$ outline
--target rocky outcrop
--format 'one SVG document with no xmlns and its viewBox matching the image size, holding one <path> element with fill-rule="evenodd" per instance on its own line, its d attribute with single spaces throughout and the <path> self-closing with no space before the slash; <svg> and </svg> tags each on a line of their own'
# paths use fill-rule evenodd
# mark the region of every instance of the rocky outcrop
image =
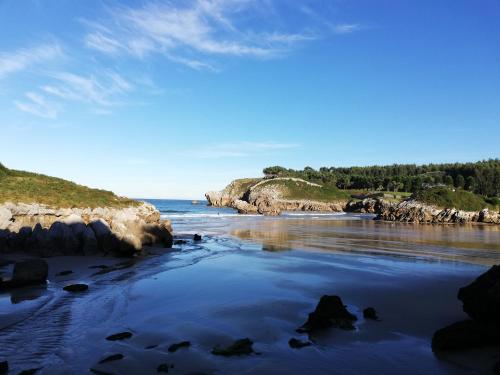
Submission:
<svg viewBox="0 0 500 375">
<path fill-rule="evenodd" d="M 45 284 L 48 276 L 48 265 L 46 261 L 41 259 L 31 259 L 24 261 L 16 262 L 14 266 L 12 276 L 10 280 L 6 280 L 0 279 L 0 290 L 33 285 L 38 285 Z"/>
<path fill-rule="evenodd" d="M 447 208 L 443 209 L 428 205 L 422 203 L 414 200 L 408 200 L 398 203 L 392 203 L 386 202 L 382 204 L 378 205 L 378 214 L 376 219 L 381 220 L 414 223 L 469 223 L 474 222 L 494 224 L 500 224 L 500 213 L 489 211 L 487 208 L 479 212 L 472 212 L 459 210 L 452 208 Z"/>
<path fill-rule="evenodd" d="M 159 212 L 151 204 L 143 203 L 137 206 L 122 208 L 86 208 L 54 209 L 40 204 L 18 204 L 6 203 L 0 207 L 0 252 L 22 251 L 36 255 L 44 256 L 61 255 L 84 255 L 107 254 L 130 256 L 141 250 L 144 246 L 159 245 L 171 248 L 173 239 L 170 221 L 161 220 Z"/>
<path fill-rule="evenodd" d="M 471 319 L 458 322 L 437 331 L 434 335 L 432 342 L 432 346 L 433 350 L 437 351 L 474 348 L 495 345 L 500 345 L 500 265 L 492 267 L 490 270 L 480 276 L 473 282 L 469 285 L 460 289 L 457 298 L 463 302 L 463 310 Z"/>
</svg>

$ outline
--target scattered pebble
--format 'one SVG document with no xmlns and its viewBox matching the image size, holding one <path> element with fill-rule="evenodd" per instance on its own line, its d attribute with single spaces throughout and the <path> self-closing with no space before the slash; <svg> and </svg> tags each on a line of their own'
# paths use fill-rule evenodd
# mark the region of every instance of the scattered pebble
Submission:
<svg viewBox="0 0 500 375">
<path fill-rule="evenodd" d="M 237 340 L 232 344 L 226 347 L 222 348 L 217 346 L 212 350 L 212 354 L 216 355 L 225 356 L 231 356 L 248 355 L 254 353 L 254 351 L 252 347 L 253 343 L 249 338 L 246 338 Z"/>
<path fill-rule="evenodd" d="M 295 338 L 291 338 L 288 343 L 291 348 L 296 349 L 300 349 L 304 347 L 311 346 L 312 344 L 311 342 L 307 341 L 302 341 L 298 339 Z"/>
<path fill-rule="evenodd" d="M 174 245 L 182 245 L 187 243 L 187 241 L 182 239 L 179 239 L 174 241 Z"/>
<path fill-rule="evenodd" d="M 169 369 L 174 368 L 174 365 L 172 365 L 167 363 L 163 363 L 165 364 L 160 364 L 157 368 L 157 372 L 168 373 L 169 371 Z"/>
<path fill-rule="evenodd" d="M 158 347 L 158 345 L 151 345 L 144 348 L 147 350 L 153 349 Z"/>
<path fill-rule="evenodd" d="M 181 348 L 186 348 L 190 347 L 191 343 L 188 341 L 183 341 L 181 342 L 170 345 L 170 346 L 168 349 L 169 352 L 174 352 Z"/>
<path fill-rule="evenodd" d="M 62 271 L 56 274 L 58 275 L 55 276 L 66 276 L 71 274 L 74 272 L 71 270 L 64 270 L 66 271 Z"/>
<path fill-rule="evenodd" d="M 202 236 L 198 234 L 196 234 L 193 236 L 193 240 L 196 241 L 200 241 L 202 240 Z"/>
<path fill-rule="evenodd" d="M 117 333 L 106 337 L 106 340 L 111 341 L 116 341 L 121 340 L 128 339 L 132 337 L 132 333 L 130 332 L 120 332 L 122 333 Z"/>
<path fill-rule="evenodd" d="M 101 364 L 109 362 L 123 359 L 125 357 L 122 354 L 118 353 L 119 354 L 114 354 L 107 357 L 103 359 L 98 363 Z"/>
<path fill-rule="evenodd" d="M 372 307 L 369 307 L 363 310 L 363 315 L 365 319 L 375 320 L 379 320 L 376 310 Z"/>
<path fill-rule="evenodd" d="M 72 285 L 68 285 L 63 288 L 65 291 L 72 292 L 83 292 L 88 290 L 88 285 L 84 284 L 70 284 Z"/>
</svg>

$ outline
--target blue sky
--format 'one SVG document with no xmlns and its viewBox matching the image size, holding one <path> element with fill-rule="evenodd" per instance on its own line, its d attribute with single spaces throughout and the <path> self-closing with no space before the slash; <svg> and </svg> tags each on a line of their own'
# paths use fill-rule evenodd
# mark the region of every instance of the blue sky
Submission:
<svg viewBox="0 0 500 375">
<path fill-rule="evenodd" d="M 231 179 L 259 175 L 263 167 L 277 164 L 293 168 L 404 163 L 471 161 L 500 156 L 500 2 L 495 0 L 404 1 L 374 0 L 227 0 L 139 1 L 0 0 L 0 161 L 9 167 L 49 174 L 134 197 L 201 198 L 205 191 L 224 187 Z"/>
</svg>

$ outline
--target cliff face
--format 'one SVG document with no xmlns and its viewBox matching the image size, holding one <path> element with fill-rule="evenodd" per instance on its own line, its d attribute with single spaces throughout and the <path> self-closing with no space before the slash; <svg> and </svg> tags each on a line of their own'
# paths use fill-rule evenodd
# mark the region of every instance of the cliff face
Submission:
<svg viewBox="0 0 500 375">
<path fill-rule="evenodd" d="M 375 219 L 380 220 L 414 223 L 476 223 L 500 224 L 500 213 L 486 209 L 476 212 L 465 211 L 452 208 L 439 208 L 410 199 L 400 202 L 391 202 L 378 198 L 368 198 L 356 201 L 347 199 L 340 200 L 322 201 L 303 199 L 292 199 L 287 196 L 286 187 L 275 182 L 283 182 L 292 181 L 306 190 L 312 185 L 319 189 L 322 187 L 299 179 L 282 178 L 266 181 L 272 181 L 276 183 L 267 183 L 263 180 L 247 187 L 245 191 L 238 190 L 237 194 L 229 187 L 220 192 L 210 192 L 205 195 L 210 205 L 231 207 L 243 214 L 255 213 L 267 215 L 278 215 L 283 211 L 312 211 L 335 212 L 351 212 L 372 213 L 377 215 Z M 229 186 L 234 186 L 234 182 Z"/>
<path fill-rule="evenodd" d="M 0 206 L 0 252 L 22 251 L 36 255 L 46 256 L 59 255 L 83 255 L 110 254 L 122 256 L 130 256 L 141 250 L 144 246 L 151 245 L 172 246 L 172 229 L 169 221 L 160 220 L 160 214 L 151 204 L 143 203 L 137 206 L 122 208 L 74 208 L 54 209 L 40 204 L 21 204 L 6 203 Z"/>
</svg>

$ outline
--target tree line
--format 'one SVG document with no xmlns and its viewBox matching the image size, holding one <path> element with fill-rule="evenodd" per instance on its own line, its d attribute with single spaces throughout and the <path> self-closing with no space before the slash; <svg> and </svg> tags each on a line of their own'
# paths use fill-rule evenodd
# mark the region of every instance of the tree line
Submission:
<svg viewBox="0 0 500 375">
<path fill-rule="evenodd" d="M 467 190 L 482 195 L 490 197 L 500 197 L 500 159 L 491 159 L 482 161 L 465 163 L 451 163 L 418 165 L 414 164 L 398 164 L 383 166 L 351 167 L 322 167 L 318 170 L 307 166 L 302 170 L 289 169 L 279 166 L 267 167 L 262 172 L 268 177 L 297 177 L 309 181 L 337 187 L 341 189 L 361 189 L 387 191 L 396 191 L 416 192 L 426 187 L 444 185 Z"/>
</svg>

